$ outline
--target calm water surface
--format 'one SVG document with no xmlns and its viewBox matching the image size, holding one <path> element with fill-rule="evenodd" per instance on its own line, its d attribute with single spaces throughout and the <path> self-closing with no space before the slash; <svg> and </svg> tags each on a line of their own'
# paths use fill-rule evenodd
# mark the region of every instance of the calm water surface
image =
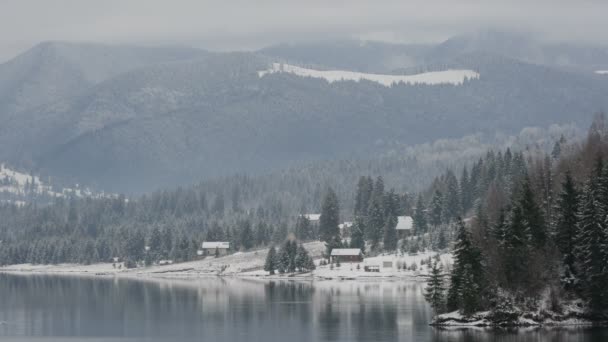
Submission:
<svg viewBox="0 0 608 342">
<path fill-rule="evenodd" d="M 497 341 L 504 342 L 539 341 L 608 342 L 608 331 L 604 329 L 574 329 L 472 330 L 440 330 L 427 326 L 432 313 L 422 297 L 423 284 L 412 282 L 381 282 L 359 283 L 344 281 L 293 282 L 283 281 L 274 282 L 236 279 L 170 280 L 146 280 L 110 279 L 0 274 L 0 341 L 265 341 L 379 341 Z"/>
</svg>

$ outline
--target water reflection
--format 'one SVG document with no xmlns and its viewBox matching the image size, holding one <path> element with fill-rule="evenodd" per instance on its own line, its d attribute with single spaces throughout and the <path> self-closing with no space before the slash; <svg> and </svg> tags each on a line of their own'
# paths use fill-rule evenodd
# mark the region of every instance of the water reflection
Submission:
<svg viewBox="0 0 608 342">
<path fill-rule="evenodd" d="M 266 281 L 218 278 L 195 280 L 174 280 L 168 281 L 115 278 L 106 279 L 48 276 L 0 275 L 0 334 L 4 342 L 8 337 L 31 336 L 56 337 L 90 337 L 100 341 L 127 338 L 132 340 L 211 341 L 403 341 L 552 341 L 608 341 L 605 329 L 581 329 L 551 330 L 537 329 L 506 331 L 433 329 L 428 326 L 431 313 L 422 296 L 423 285 L 413 282 L 374 282 L 366 283 L 321 281 L 317 282 Z"/>
</svg>

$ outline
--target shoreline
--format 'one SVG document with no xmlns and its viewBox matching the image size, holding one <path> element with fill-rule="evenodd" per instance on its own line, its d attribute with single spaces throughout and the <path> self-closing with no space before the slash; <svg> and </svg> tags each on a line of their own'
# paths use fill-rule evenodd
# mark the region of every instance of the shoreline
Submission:
<svg viewBox="0 0 608 342">
<path fill-rule="evenodd" d="M 478 312 L 466 317 L 457 312 L 446 313 L 436 316 L 429 325 L 438 328 L 455 328 L 459 329 L 476 328 L 540 328 L 563 327 L 574 327 L 578 326 L 583 327 L 604 327 L 608 325 L 608 321 L 604 318 L 594 318 L 584 310 L 584 308 L 576 307 L 571 303 L 564 304 L 564 312 L 558 313 L 546 310 L 530 311 L 514 311 L 509 313 L 510 317 L 504 319 L 504 315 L 497 314 L 491 311 Z"/>
</svg>

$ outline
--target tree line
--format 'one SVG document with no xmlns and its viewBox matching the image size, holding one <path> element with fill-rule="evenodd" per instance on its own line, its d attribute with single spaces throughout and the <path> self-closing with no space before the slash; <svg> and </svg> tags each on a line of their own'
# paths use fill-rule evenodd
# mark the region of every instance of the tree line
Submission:
<svg viewBox="0 0 608 342">
<path fill-rule="evenodd" d="M 557 142 L 551 153 L 530 155 L 516 163 L 515 172 L 503 173 L 514 167 L 505 168 L 505 154 L 500 158 L 491 154 L 473 165 L 473 169 L 480 169 L 470 173 L 487 174 L 473 187 L 461 186 L 460 199 L 462 214 L 467 215 L 467 222 L 456 218 L 457 235 L 454 248 L 454 264 L 447 283 L 438 267 L 432 270 L 426 297 L 438 312 L 458 310 L 467 315 L 480 311 L 491 310 L 497 314 L 509 315 L 518 310 L 536 310 L 543 306 L 555 312 L 562 312 L 564 301 L 583 300 L 591 317 L 604 317 L 608 304 L 608 267 L 608 201 L 608 127 L 601 113 L 595 119 L 584 142 L 566 143 L 563 139 Z M 467 211 L 466 203 L 471 204 Z"/>
</svg>

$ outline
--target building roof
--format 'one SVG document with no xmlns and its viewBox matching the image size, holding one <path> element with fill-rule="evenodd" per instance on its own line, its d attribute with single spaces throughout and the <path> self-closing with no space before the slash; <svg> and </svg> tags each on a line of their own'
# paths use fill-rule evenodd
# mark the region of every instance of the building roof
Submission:
<svg viewBox="0 0 608 342">
<path fill-rule="evenodd" d="M 353 226 L 353 223 L 351 222 L 346 222 L 342 223 L 338 225 L 339 229 L 349 228 Z"/>
<path fill-rule="evenodd" d="M 319 221 L 320 219 L 321 214 L 305 214 L 301 216 L 308 218 L 308 220 L 313 221 Z"/>
<path fill-rule="evenodd" d="M 357 256 L 361 254 L 363 254 L 362 253 L 361 249 L 355 248 L 334 248 L 333 250 L 332 248 L 331 256 Z"/>
<path fill-rule="evenodd" d="M 408 216 L 398 216 L 398 222 L 396 228 L 398 230 L 409 230 L 413 229 L 413 221 L 412 217 Z"/>
<path fill-rule="evenodd" d="M 228 242 L 203 242 L 202 244 L 202 248 L 205 249 L 216 249 L 214 248 L 223 249 L 229 249 L 230 247 L 230 243 Z"/>
</svg>

